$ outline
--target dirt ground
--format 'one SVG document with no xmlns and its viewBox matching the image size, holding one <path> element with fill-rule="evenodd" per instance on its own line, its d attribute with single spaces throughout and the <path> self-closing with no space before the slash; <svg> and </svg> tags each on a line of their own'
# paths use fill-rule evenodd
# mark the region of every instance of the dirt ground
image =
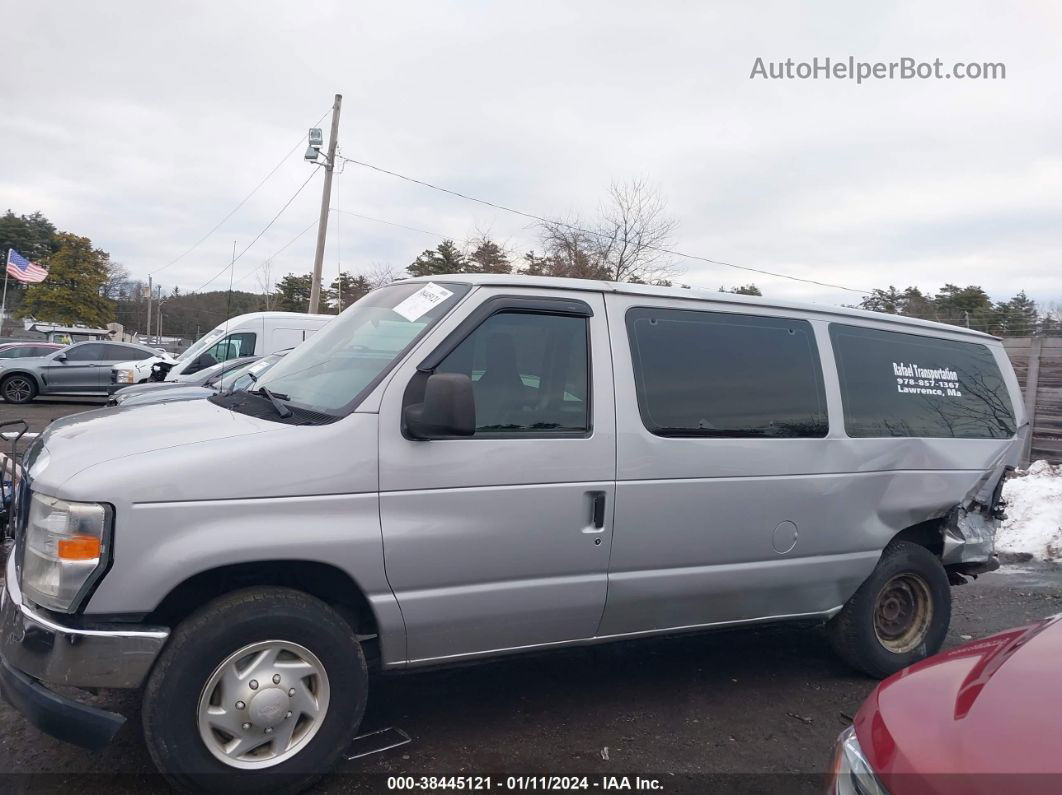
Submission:
<svg viewBox="0 0 1062 795">
<path fill-rule="evenodd" d="M 792 625 L 729 630 L 558 651 L 434 671 L 373 677 L 363 731 L 397 726 L 413 739 L 407 746 L 342 764 L 314 789 L 318 792 L 387 792 L 389 776 L 514 775 L 589 775 L 592 789 L 605 789 L 610 775 L 656 780 L 664 792 L 821 792 L 835 739 L 875 683 L 843 666 L 831 653 L 819 628 Z M 36 732 L 6 705 L 0 706 L 0 781 L 23 791 L 164 790 L 141 741 L 136 694 L 104 691 L 96 702 L 130 716 L 113 745 L 99 753 L 64 745 Z M 953 590 L 954 609 L 947 647 L 1062 611 L 1062 568 L 1052 564 L 1014 564 Z M 22 411 L 39 429 L 53 416 L 70 412 L 72 405 L 40 403 Z"/>
</svg>

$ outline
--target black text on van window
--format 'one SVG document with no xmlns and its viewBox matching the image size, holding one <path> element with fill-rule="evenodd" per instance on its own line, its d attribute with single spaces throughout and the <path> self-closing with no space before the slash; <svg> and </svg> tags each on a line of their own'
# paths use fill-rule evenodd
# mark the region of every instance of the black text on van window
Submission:
<svg viewBox="0 0 1062 795">
<path fill-rule="evenodd" d="M 831 323 L 830 333 L 838 368 L 846 430 L 850 437 L 1008 438 L 1015 434 L 1014 414 L 1008 391 L 991 351 L 985 345 Z"/>
<path fill-rule="evenodd" d="M 806 321 L 715 312 L 646 308 L 633 308 L 626 314 L 640 414 L 647 429 L 657 435 L 680 437 L 824 437 L 828 431 L 828 419 L 820 364 L 811 326 Z"/>
<path fill-rule="evenodd" d="M 489 317 L 455 348 L 434 371 L 440 373 L 464 373 L 472 379 L 476 408 L 477 436 L 493 433 L 583 433 L 589 430 L 589 412 L 587 322 L 583 317 L 522 313 L 501 313 Z"/>
</svg>

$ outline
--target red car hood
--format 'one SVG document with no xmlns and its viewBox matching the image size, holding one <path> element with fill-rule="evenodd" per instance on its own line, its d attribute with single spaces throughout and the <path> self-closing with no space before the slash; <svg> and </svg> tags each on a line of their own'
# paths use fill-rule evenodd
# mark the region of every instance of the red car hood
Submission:
<svg viewBox="0 0 1062 795">
<path fill-rule="evenodd" d="M 992 774 L 1062 774 L 1062 614 L 994 635 L 937 655 L 901 671 L 881 683 L 856 714 L 855 729 L 861 747 L 889 792 L 998 792 L 1002 781 Z M 1008 794 L 1043 790 L 1047 782 L 1028 775 L 1006 780 Z M 942 775 L 960 773 L 962 777 Z"/>
</svg>

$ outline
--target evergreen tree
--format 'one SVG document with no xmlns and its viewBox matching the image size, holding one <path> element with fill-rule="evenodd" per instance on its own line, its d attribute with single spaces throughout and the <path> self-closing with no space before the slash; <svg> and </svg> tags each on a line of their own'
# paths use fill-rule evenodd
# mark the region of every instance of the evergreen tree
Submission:
<svg viewBox="0 0 1062 795">
<path fill-rule="evenodd" d="M 13 248 L 31 261 L 42 261 L 58 249 L 57 231 L 54 225 L 38 211 L 28 215 L 16 216 L 10 209 L 0 219 L 0 254 L 6 259 L 8 248 Z"/>
<path fill-rule="evenodd" d="M 0 219 L 0 260 L 6 263 L 7 251 L 13 248 L 31 261 L 41 263 L 57 249 L 56 227 L 38 211 L 29 215 L 16 215 L 9 209 Z M 24 297 L 28 285 L 12 278 L 7 280 L 6 307 L 9 318 L 13 318 Z M 0 320 L 0 334 L 10 325 Z"/>
<path fill-rule="evenodd" d="M 723 292 L 735 294 L 754 296 L 762 296 L 762 293 L 758 287 L 753 283 L 749 283 L 749 284 L 727 289 L 723 287 L 719 287 L 719 292 Z M 671 286 L 670 283 L 665 286 Z"/>
<path fill-rule="evenodd" d="M 903 294 L 895 286 L 891 285 L 886 289 L 875 289 L 859 303 L 859 308 L 866 310 L 892 314 L 900 314 L 903 307 Z"/>
<path fill-rule="evenodd" d="M 963 326 L 969 323 L 971 327 L 983 330 L 991 323 L 994 309 L 990 298 L 980 286 L 970 285 L 963 287 L 948 283 L 941 288 L 933 299 L 933 308 L 937 318 L 942 322 Z"/>
<path fill-rule="evenodd" d="M 434 249 L 428 249 L 421 253 L 411 265 L 407 267 L 407 273 L 411 276 L 432 276 L 453 273 L 463 273 L 470 272 L 469 262 L 452 240 L 445 240 Z"/>
<path fill-rule="evenodd" d="M 360 274 L 356 276 L 344 271 L 332 281 L 328 292 L 329 304 L 332 309 L 337 310 L 345 309 L 371 291 L 372 287 L 367 278 Z"/>
<path fill-rule="evenodd" d="M 1023 290 L 1006 302 L 997 302 L 995 309 L 994 333 L 1003 336 L 1028 336 L 1036 332 L 1038 314 L 1036 302 L 1028 298 Z"/>
<path fill-rule="evenodd" d="M 900 313 L 906 316 L 932 320 L 937 319 L 932 297 L 927 296 L 917 287 L 906 287 L 903 294 Z"/>
<path fill-rule="evenodd" d="M 307 312 L 309 307 L 309 301 L 312 288 L 312 278 L 311 274 L 299 275 L 290 273 L 277 283 L 274 293 L 273 309 L 280 311 Z"/>
<path fill-rule="evenodd" d="M 99 327 L 115 320 L 115 303 L 103 295 L 110 272 L 109 254 L 94 247 L 90 239 L 67 233 L 60 233 L 56 236 L 58 249 L 43 262 L 49 269 L 48 277 L 41 283 L 28 285 L 18 313 L 18 317 L 31 317 L 44 321 L 70 324 L 79 323 Z"/>
<path fill-rule="evenodd" d="M 512 272 L 513 266 L 506 253 L 498 244 L 488 238 L 484 237 L 476 242 L 468 257 L 470 267 L 477 273 L 486 273 L 507 274 Z"/>
</svg>

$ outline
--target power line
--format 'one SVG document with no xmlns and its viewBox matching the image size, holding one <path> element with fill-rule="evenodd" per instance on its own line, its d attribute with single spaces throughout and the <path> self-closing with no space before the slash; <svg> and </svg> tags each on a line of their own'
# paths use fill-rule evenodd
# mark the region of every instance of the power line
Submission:
<svg viewBox="0 0 1062 795">
<path fill-rule="evenodd" d="M 317 225 L 318 221 L 314 220 L 306 227 L 285 244 L 273 254 L 265 259 L 258 267 L 237 279 L 235 283 L 238 284 L 250 276 L 254 275 L 309 231 Z"/>
<path fill-rule="evenodd" d="M 333 208 L 332 212 L 337 212 L 364 220 L 377 223 L 383 224 L 418 233 L 436 237 L 444 240 L 451 239 L 456 239 L 452 236 L 446 235 L 389 221 L 382 219 L 368 216 L 350 211 Z"/>
<path fill-rule="evenodd" d="M 263 179 L 226 215 L 213 227 L 194 244 L 175 259 L 155 270 L 149 274 L 153 276 L 175 264 L 196 249 L 204 242 L 252 198 L 302 144 L 307 136 L 303 135 L 296 144 L 289 150 Z M 317 126 L 327 115 L 327 110 L 313 126 Z"/>
<path fill-rule="evenodd" d="M 307 178 L 268 223 L 248 245 L 233 260 L 207 281 L 193 292 L 199 292 L 223 274 L 225 270 L 234 267 L 236 261 L 239 261 L 246 253 L 265 233 L 286 210 L 295 199 L 316 175 L 318 172 L 315 168 Z"/>
<path fill-rule="evenodd" d="M 466 194 L 349 157 L 338 155 L 344 161 L 440 192 L 542 223 L 561 226 L 574 231 L 598 237 L 605 237 L 602 233 L 576 226 Z M 868 294 L 872 291 L 774 272 L 749 266 L 738 265 L 728 262 L 690 254 L 658 246 L 646 246 L 645 248 L 656 252 L 678 257 L 789 280 L 835 289 L 843 290 L 863 295 Z"/>
</svg>

